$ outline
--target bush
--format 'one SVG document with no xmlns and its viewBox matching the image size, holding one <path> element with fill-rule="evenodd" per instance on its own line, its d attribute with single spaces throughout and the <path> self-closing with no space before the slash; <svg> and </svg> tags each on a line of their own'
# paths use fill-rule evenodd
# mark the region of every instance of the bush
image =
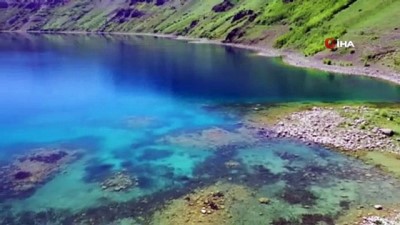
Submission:
<svg viewBox="0 0 400 225">
<path fill-rule="evenodd" d="M 384 117 L 388 117 L 388 112 L 385 110 L 381 110 L 380 112 L 380 116 Z"/>
<path fill-rule="evenodd" d="M 396 66 L 400 66 L 400 57 L 398 56 L 396 57 L 395 55 L 394 59 L 394 63 Z"/>
<path fill-rule="evenodd" d="M 328 58 L 324 58 L 323 61 L 324 64 L 328 65 L 332 65 L 332 60 Z"/>
</svg>

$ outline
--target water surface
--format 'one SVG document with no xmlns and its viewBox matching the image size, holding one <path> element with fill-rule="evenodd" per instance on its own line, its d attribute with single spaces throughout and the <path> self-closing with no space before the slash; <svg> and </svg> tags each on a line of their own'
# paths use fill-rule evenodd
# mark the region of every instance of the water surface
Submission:
<svg viewBox="0 0 400 225">
<path fill-rule="evenodd" d="M 193 190 L 223 182 L 242 185 L 255 193 L 254 199 L 232 206 L 234 224 L 276 224 L 280 221 L 300 221 L 308 218 L 329 223 L 350 207 L 361 205 L 395 203 L 400 199 L 399 182 L 375 169 L 319 146 L 308 146 L 288 140 L 270 140 L 242 128 L 240 114 L 219 105 L 235 103 L 269 103 L 295 101 L 370 101 L 399 102 L 400 88 L 385 82 L 361 77 L 333 74 L 284 66 L 278 60 L 255 56 L 253 52 L 227 47 L 193 44 L 170 40 L 135 36 L 29 35 L 0 34 L 0 162 L 7 164 L 13 160 L 12 156 L 37 148 L 50 146 L 77 147 L 85 150 L 83 156 L 29 194 L 18 198 L 3 198 L 0 202 L 0 224 L 72 224 L 84 224 L 91 219 L 98 224 L 121 224 L 124 218 L 139 224 L 153 224 L 152 215 L 165 201 L 183 196 Z M 124 192 L 109 192 L 102 190 L 100 183 L 116 171 L 124 171 L 138 178 L 138 186 Z M 265 195 L 274 201 L 269 207 L 262 207 L 256 199 Z M 239 168 L 226 167 L 226 162 L 239 162 Z M 250 214 L 248 209 L 257 212 L 257 216 Z"/>
</svg>

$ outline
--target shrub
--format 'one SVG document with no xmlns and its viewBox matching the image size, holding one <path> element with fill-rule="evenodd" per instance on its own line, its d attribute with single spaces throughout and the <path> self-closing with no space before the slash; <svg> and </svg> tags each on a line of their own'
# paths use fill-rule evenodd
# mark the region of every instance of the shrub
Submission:
<svg viewBox="0 0 400 225">
<path fill-rule="evenodd" d="M 332 65 L 332 60 L 328 58 L 324 58 L 323 61 L 324 64 L 328 65 Z"/>
<path fill-rule="evenodd" d="M 388 112 L 385 110 L 381 110 L 380 112 L 380 116 L 384 117 L 388 117 Z"/>
<path fill-rule="evenodd" d="M 394 63 L 396 66 L 400 66 L 400 57 L 398 56 L 396 57 L 395 55 L 394 59 Z"/>
</svg>

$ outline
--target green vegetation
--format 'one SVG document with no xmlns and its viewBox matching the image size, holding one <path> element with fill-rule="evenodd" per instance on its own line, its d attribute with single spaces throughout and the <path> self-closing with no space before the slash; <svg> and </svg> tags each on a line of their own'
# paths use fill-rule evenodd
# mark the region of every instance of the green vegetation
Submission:
<svg viewBox="0 0 400 225">
<path fill-rule="evenodd" d="M 354 119 L 358 119 L 362 117 L 364 120 L 368 121 L 369 126 L 368 129 L 372 129 L 374 127 L 383 127 L 391 129 L 397 133 L 391 138 L 400 138 L 400 104 L 392 103 L 379 104 L 369 103 L 347 102 L 331 103 L 309 102 L 300 102 L 296 103 L 289 103 L 273 105 L 270 105 L 264 109 L 259 111 L 254 115 L 259 119 L 261 118 L 266 119 L 263 122 L 267 124 L 273 124 L 292 113 L 305 110 L 308 110 L 314 107 L 321 107 L 335 109 L 341 112 L 343 108 L 349 105 L 353 107 L 367 107 L 371 109 L 361 115 L 359 114 L 348 114 L 342 113 L 342 115 L 348 118 Z M 263 118 L 262 115 L 269 115 Z"/>
<path fill-rule="evenodd" d="M 398 177 L 400 177 L 400 166 L 399 168 L 400 162 L 400 156 L 396 154 L 385 152 L 366 152 L 358 157 L 369 164 L 373 165 L 387 172 L 389 172 L 393 174 Z"/>
<path fill-rule="evenodd" d="M 274 18 L 271 22 L 277 19 L 283 20 L 286 23 L 293 28 L 288 32 L 277 39 L 275 46 L 280 47 L 284 47 L 293 46 L 297 48 L 302 49 L 305 55 L 312 55 L 325 49 L 323 43 L 326 37 L 333 37 L 337 38 L 346 33 L 346 28 L 341 25 L 335 26 L 327 25 L 326 21 L 331 20 L 337 13 L 346 8 L 354 2 L 354 0 L 341 0 L 337 1 L 295 1 L 294 4 L 286 4 L 281 1 L 276 1 L 273 8 L 271 8 L 268 12 L 275 15 L 266 18 Z"/>
<path fill-rule="evenodd" d="M 272 125 L 276 124 L 278 121 L 291 114 L 295 112 L 311 109 L 314 105 L 315 104 L 304 102 L 299 102 L 297 103 L 275 104 L 266 106 L 266 108 L 259 108 L 261 109 L 255 112 L 257 113 L 250 113 L 247 119 L 247 120 L 261 124 Z"/>
<path fill-rule="evenodd" d="M 324 64 L 328 65 L 332 65 L 332 60 L 328 58 L 324 58 L 323 61 Z"/>
<path fill-rule="evenodd" d="M 324 58 L 323 60 L 323 64 L 330 65 L 337 65 L 345 67 L 353 66 L 353 63 L 349 61 L 336 61 L 328 58 Z"/>
<path fill-rule="evenodd" d="M 173 34 L 222 40 L 247 44 L 272 45 L 278 48 L 294 49 L 303 52 L 305 56 L 311 56 L 320 52 L 325 56 L 334 56 L 335 60 L 322 60 L 326 64 L 349 66 L 360 63 L 366 66 L 377 63 L 400 70 L 400 58 L 392 50 L 400 47 L 400 42 L 395 37 L 396 30 L 400 28 L 397 22 L 400 0 L 339 0 L 335 1 L 317 0 L 209 0 L 205 1 L 195 0 L 170 0 L 162 4 L 156 4 L 156 1 L 136 1 L 132 4 L 122 1 L 103 0 L 99 1 L 77 0 L 62 4 L 57 4 L 46 7 L 31 8 L 18 6 L 0 9 L 0 29 L 15 30 L 75 31 L 138 32 Z M 346 50 L 335 51 L 325 50 L 323 43 L 326 37 L 332 37 L 353 41 L 357 49 L 350 51 Z M 349 60 L 344 58 L 350 54 L 354 56 Z"/>
</svg>

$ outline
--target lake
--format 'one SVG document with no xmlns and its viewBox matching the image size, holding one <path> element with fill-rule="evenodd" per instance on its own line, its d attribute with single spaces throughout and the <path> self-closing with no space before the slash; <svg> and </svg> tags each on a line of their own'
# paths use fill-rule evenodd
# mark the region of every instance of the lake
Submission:
<svg viewBox="0 0 400 225">
<path fill-rule="evenodd" d="M 194 210 L 197 216 L 204 219 L 203 224 L 262 224 L 333 224 L 337 218 L 358 205 L 391 204 L 400 201 L 400 182 L 372 167 L 323 147 L 314 145 L 309 146 L 290 140 L 266 138 L 242 126 L 242 115 L 234 106 L 308 101 L 329 102 L 347 101 L 352 102 L 400 102 L 400 87 L 386 82 L 363 77 L 334 74 L 286 66 L 278 59 L 257 56 L 254 52 L 230 47 L 200 44 L 190 44 L 180 41 L 149 37 L 129 36 L 16 34 L 4 33 L 0 35 L 0 164 L 2 168 L 0 183 L 0 224 L 178 224 L 188 206 L 182 203 L 197 193 L 213 193 L 211 197 L 224 202 L 217 206 L 208 204 Z M 216 211 L 201 213 L 202 207 L 210 207 Z M 261 197 L 270 201 L 267 205 L 258 203 Z"/>
</svg>

